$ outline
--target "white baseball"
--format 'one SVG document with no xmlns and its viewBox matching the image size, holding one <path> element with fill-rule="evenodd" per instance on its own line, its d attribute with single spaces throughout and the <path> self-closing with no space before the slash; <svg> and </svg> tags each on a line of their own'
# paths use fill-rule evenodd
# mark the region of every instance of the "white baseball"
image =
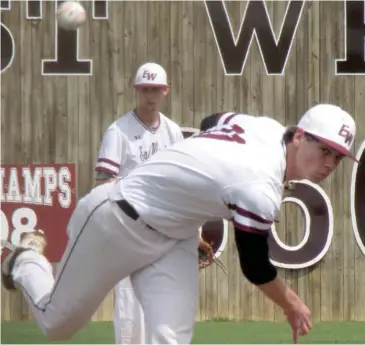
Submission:
<svg viewBox="0 0 365 345">
<path fill-rule="evenodd" d="M 57 9 L 57 21 L 59 27 L 65 30 L 75 30 L 83 24 L 85 23 L 86 19 L 86 12 L 83 6 L 79 2 L 71 1 L 63 1 Z"/>
</svg>

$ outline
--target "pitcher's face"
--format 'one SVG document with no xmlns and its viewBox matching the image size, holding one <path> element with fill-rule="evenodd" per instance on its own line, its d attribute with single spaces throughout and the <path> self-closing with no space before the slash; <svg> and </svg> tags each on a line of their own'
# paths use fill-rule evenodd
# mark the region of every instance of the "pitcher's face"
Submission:
<svg viewBox="0 0 365 345">
<path fill-rule="evenodd" d="M 300 179 L 307 179 L 315 183 L 318 183 L 326 179 L 337 167 L 344 155 L 333 149 L 309 134 L 297 132 L 293 138 L 293 143 L 296 148 L 295 164 L 296 176 Z"/>
</svg>

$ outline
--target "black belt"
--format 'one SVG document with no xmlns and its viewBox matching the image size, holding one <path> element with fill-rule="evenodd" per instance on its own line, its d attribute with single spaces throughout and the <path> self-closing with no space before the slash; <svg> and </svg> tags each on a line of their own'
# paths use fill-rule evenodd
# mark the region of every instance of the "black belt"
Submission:
<svg viewBox="0 0 365 345">
<path fill-rule="evenodd" d="M 120 209 L 128 216 L 132 219 L 136 221 L 137 221 L 139 217 L 140 217 L 138 213 L 135 209 L 127 200 L 123 199 L 124 200 L 119 200 L 116 202 Z M 146 225 L 147 227 L 153 230 L 155 230 L 155 229 L 147 224 Z"/>
</svg>

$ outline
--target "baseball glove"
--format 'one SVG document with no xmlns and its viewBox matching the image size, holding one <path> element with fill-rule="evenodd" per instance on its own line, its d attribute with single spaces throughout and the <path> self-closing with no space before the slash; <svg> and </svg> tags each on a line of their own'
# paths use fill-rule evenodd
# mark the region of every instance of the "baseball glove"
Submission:
<svg viewBox="0 0 365 345">
<path fill-rule="evenodd" d="M 198 250 L 199 256 L 199 269 L 202 269 L 207 267 L 212 264 L 214 256 L 214 254 L 212 246 L 201 237 L 200 238 Z"/>
<path fill-rule="evenodd" d="M 200 238 L 198 250 L 199 258 L 199 269 L 203 269 L 211 265 L 213 262 L 217 264 L 222 270 L 225 274 L 227 274 L 224 266 L 222 262 L 217 258 L 215 256 L 212 246 L 201 237 Z"/>
</svg>

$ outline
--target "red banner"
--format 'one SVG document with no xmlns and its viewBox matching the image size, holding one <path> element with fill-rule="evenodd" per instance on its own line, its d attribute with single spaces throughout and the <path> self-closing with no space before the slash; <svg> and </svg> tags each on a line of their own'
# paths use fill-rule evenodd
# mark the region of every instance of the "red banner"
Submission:
<svg viewBox="0 0 365 345">
<path fill-rule="evenodd" d="M 3 164 L 1 168 L 0 184 L 1 198 L 1 239 L 6 240 L 15 245 L 19 243 L 20 233 L 41 229 L 45 232 L 47 240 L 45 255 L 50 262 L 59 262 L 67 243 L 67 235 L 66 228 L 76 204 L 76 177 L 75 164 Z M 2 253 L 7 249 L 2 248 Z M 3 260 L 5 255 L 1 255 Z"/>
</svg>

